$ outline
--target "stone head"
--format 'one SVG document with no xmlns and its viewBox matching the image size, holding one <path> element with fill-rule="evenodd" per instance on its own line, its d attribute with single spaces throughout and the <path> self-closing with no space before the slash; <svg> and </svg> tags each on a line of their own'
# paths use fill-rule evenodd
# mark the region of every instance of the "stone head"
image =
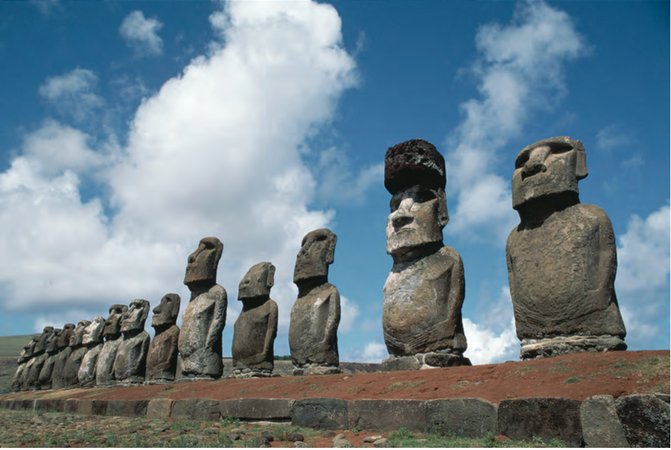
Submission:
<svg viewBox="0 0 671 450">
<path fill-rule="evenodd" d="M 103 330 L 103 336 L 108 339 L 114 339 L 120 335 L 121 331 L 121 325 L 122 315 L 126 312 L 128 308 L 126 305 L 118 304 L 113 304 L 109 309 L 109 313 L 108 317 L 105 322 Z"/>
<path fill-rule="evenodd" d="M 184 280 L 184 284 L 188 286 L 203 284 L 212 284 L 216 283 L 216 275 L 218 264 L 223 252 L 223 244 L 217 237 L 204 237 L 200 242 L 197 249 L 189 256 Z"/>
<path fill-rule="evenodd" d="M 39 336 L 38 340 L 33 350 L 33 354 L 40 354 L 46 351 L 47 342 L 54 332 L 54 327 L 48 326 L 43 328 L 43 332 Z"/>
<path fill-rule="evenodd" d="M 330 264 L 334 261 L 334 256 L 337 237 L 333 232 L 325 228 L 320 228 L 312 231 L 306 234 L 302 240 L 301 247 L 297 255 L 294 271 L 293 281 L 297 284 L 302 281 L 322 277 L 327 277 Z"/>
<path fill-rule="evenodd" d="M 410 249 L 426 244 L 443 242 L 442 230 L 449 220 L 446 202 L 445 189 L 446 180 L 444 158 L 432 144 L 419 138 L 398 144 L 388 149 L 385 155 L 385 186 L 392 195 L 386 229 L 387 241 L 387 253 L 394 255 L 401 254 Z"/>
<path fill-rule="evenodd" d="M 91 322 L 87 320 L 81 320 L 77 325 L 73 331 L 70 337 L 69 342 L 69 346 L 75 348 L 81 346 L 82 344 L 84 333 L 86 328 Z"/>
<path fill-rule="evenodd" d="M 517 209 L 526 202 L 549 195 L 570 192 L 578 194 L 578 181 L 587 176 L 586 159 L 584 147 L 580 141 L 571 139 L 570 137 L 563 136 L 541 140 L 526 147 L 520 151 L 516 158 L 512 182 L 512 190 L 513 208 Z"/>
<path fill-rule="evenodd" d="M 59 335 L 57 339 L 57 343 L 56 344 L 59 351 L 69 346 L 70 340 L 75 329 L 75 325 L 71 323 L 66 323 L 63 327 L 62 331 Z"/>
<path fill-rule="evenodd" d="M 56 353 L 59 349 L 58 347 L 58 343 L 60 336 L 63 331 L 62 329 L 54 329 L 54 333 L 51 335 L 47 341 L 46 350 L 47 353 L 52 354 Z"/>
<path fill-rule="evenodd" d="M 169 293 L 163 296 L 158 306 L 153 309 L 152 327 L 157 328 L 173 326 L 176 322 L 180 307 L 181 300 L 179 295 L 174 293 Z"/>
<path fill-rule="evenodd" d="M 123 314 L 121 324 L 121 332 L 140 331 L 144 330 L 145 323 L 150 309 L 150 304 L 147 300 L 141 299 L 136 299 L 131 302 L 127 311 Z"/>
<path fill-rule="evenodd" d="M 33 354 L 33 350 L 37 342 L 37 337 L 33 337 L 25 346 L 24 345 L 17 361 L 20 364 L 26 361 L 31 358 Z"/>
<path fill-rule="evenodd" d="M 96 316 L 90 324 L 86 326 L 82 340 L 82 344 L 87 346 L 91 345 L 94 346 L 102 342 L 103 338 L 102 334 L 105 324 L 105 319 L 100 316 Z"/>
<path fill-rule="evenodd" d="M 251 267 L 245 275 L 239 284 L 238 299 L 240 301 L 247 299 L 260 298 L 264 297 L 268 298 L 272 287 L 274 283 L 275 266 L 269 262 L 261 262 Z"/>
</svg>

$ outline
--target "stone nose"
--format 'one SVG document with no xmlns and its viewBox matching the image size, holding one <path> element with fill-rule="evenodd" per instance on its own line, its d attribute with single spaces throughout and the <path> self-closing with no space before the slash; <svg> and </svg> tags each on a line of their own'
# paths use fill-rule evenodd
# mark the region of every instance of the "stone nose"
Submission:
<svg viewBox="0 0 671 450">
<path fill-rule="evenodd" d="M 542 160 L 538 158 L 534 158 L 528 160 L 525 164 L 522 171 L 522 178 L 526 178 L 534 175 L 541 172 L 545 172 L 547 169 Z"/>
<path fill-rule="evenodd" d="M 413 221 L 413 217 L 404 209 L 400 209 L 392 214 L 391 220 L 392 224 L 395 229 L 399 229 Z"/>
</svg>

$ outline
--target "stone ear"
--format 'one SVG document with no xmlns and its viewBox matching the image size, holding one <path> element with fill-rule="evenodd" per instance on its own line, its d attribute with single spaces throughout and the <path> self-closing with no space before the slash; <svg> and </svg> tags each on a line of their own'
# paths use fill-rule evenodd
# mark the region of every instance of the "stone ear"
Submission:
<svg viewBox="0 0 671 450">
<path fill-rule="evenodd" d="M 575 171 L 577 180 L 581 180 L 587 177 L 588 174 L 586 166 L 586 156 L 585 151 L 576 150 L 576 166 Z"/>
<path fill-rule="evenodd" d="M 331 233 L 328 237 L 328 251 L 327 255 L 326 262 L 327 265 L 333 263 L 334 259 L 335 248 L 337 239 L 336 235 Z"/>
<path fill-rule="evenodd" d="M 446 199 L 446 195 L 444 190 L 437 190 L 436 195 L 438 202 L 437 220 L 440 227 L 443 227 L 448 224 L 449 220 L 449 215 L 447 207 Z"/>
<path fill-rule="evenodd" d="M 267 268 L 267 276 L 266 285 L 269 289 L 273 287 L 274 286 L 274 282 L 275 266 L 271 264 L 269 264 Z"/>
</svg>

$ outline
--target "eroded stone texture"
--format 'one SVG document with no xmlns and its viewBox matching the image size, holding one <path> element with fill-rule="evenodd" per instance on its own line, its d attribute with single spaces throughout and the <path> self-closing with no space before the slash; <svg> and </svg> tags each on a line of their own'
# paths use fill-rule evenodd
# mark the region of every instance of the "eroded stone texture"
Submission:
<svg viewBox="0 0 671 450">
<path fill-rule="evenodd" d="M 54 332 L 54 328 L 50 326 L 46 326 L 37 341 L 32 354 L 33 361 L 29 368 L 27 375 L 26 384 L 28 389 L 31 390 L 37 389 L 40 372 L 47 358 L 46 349 L 48 341 L 53 337 Z"/>
<path fill-rule="evenodd" d="M 197 379 L 215 379 L 221 377 L 223 371 L 222 356 L 222 332 L 225 325 L 227 301 L 227 294 L 224 288 L 216 283 L 216 275 L 217 267 L 223 251 L 223 245 L 220 240 L 215 237 L 206 237 L 201 240 L 197 249 L 189 257 L 184 282 L 192 293 L 184 315 L 178 343 L 182 376 L 186 378 Z"/>
<path fill-rule="evenodd" d="M 582 143 L 567 137 L 557 137 L 540 141 L 526 147 L 517 156 L 512 184 L 513 207 L 520 214 L 520 224 L 512 230 L 508 238 L 506 252 L 511 294 L 514 310 L 517 334 L 522 343 L 521 355 L 523 359 L 586 351 L 625 350 L 625 329 L 618 306 L 614 286 L 617 265 L 615 239 L 611 223 L 605 212 L 597 206 L 581 204 L 579 200 L 578 181 L 587 176 L 585 153 Z"/>
<path fill-rule="evenodd" d="M 50 336 L 47 341 L 45 352 L 46 358 L 43 364 L 38 377 L 36 388 L 42 390 L 51 388 L 52 384 L 52 375 L 53 369 L 57 356 L 59 350 L 58 345 L 58 339 L 63 330 L 61 329 L 54 329 L 54 331 Z"/>
<path fill-rule="evenodd" d="M 431 143 L 418 139 L 404 142 L 390 148 L 385 155 L 385 186 L 392 195 L 386 229 L 387 251 L 393 258 L 394 262 L 384 287 L 383 326 L 385 343 L 391 356 L 382 366 L 390 369 L 397 366 L 394 359 L 415 356 L 422 367 L 430 367 L 433 362 L 436 366 L 470 364 L 462 355 L 467 346 L 463 328 L 461 312 L 465 286 L 462 260 L 457 251 L 443 244 L 443 228 L 448 222 L 445 188 L 445 165 L 443 157 Z"/>
<path fill-rule="evenodd" d="M 276 302 L 270 298 L 270 291 L 274 283 L 275 266 L 268 262 L 263 262 L 252 266 L 239 284 L 238 300 L 243 303 L 243 308 L 235 323 L 232 350 L 232 359 L 235 377 L 271 376 L 274 365 L 274 341 L 277 334 L 278 314 L 278 307 Z"/>
<path fill-rule="evenodd" d="M 86 328 L 91 322 L 87 320 L 82 320 L 76 326 L 70 337 L 69 344 L 70 352 L 63 368 L 63 387 L 75 387 L 79 385 L 78 373 L 83 359 L 88 349 L 87 347 L 83 345 L 83 339 Z"/>
<path fill-rule="evenodd" d="M 307 233 L 302 241 L 301 248 L 296 258 L 293 280 L 299 291 L 298 296 L 292 307 L 290 320 L 289 341 L 292 360 L 295 368 L 294 375 L 339 373 L 339 359 L 337 333 L 341 315 L 340 295 L 336 287 L 328 282 L 328 270 L 334 259 L 335 248 L 337 239 L 336 235 L 328 229 L 322 228 Z"/>
<path fill-rule="evenodd" d="M 108 386 L 115 383 L 114 368 L 114 362 L 119 346 L 122 342 L 121 333 L 121 322 L 123 315 L 128 309 L 127 305 L 115 304 L 109 308 L 109 315 L 105 322 L 105 325 L 102 333 L 105 341 L 98 357 L 96 367 L 96 386 Z"/>
<path fill-rule="evenodd" d="M 131 302 L 127 311 L 123 313 L 121 324 L 122 340 L 118 347 L 114 363 L 114 375 L 117 383 L 130 384 L 142 383 L 145 379 L 147 354 L 150 341 L 150 336 L 144 329 L 146 320 L 148 316 L 150 305 L 148 301 L 143 299 L 136 299 Z"/>
<path fill-rule="evenodd" d="M 100 316 L 96 316 L 90 324 L 85 329 L 82 343 L 88 350 L 85 354 L 79 369 L 78 376 L 79 382 L 81 387 L 91 387 L 95 385 L 96 379 L 96 371 L 98 358 L 103 346 L 103 331 L 105 324 L 105 319 Z"/>
<path fill-rule="evenodd" d="M 31 360 L 34 348 L 37 342 L 38 336 L 34 336 L 23 348 L 17 360 L 18 367 L 12 379 L 11 386 L 13 391 L 21 391 L 24 385 L 26 378 L 26 371 L 28 363 Z"/>
<path fill-rule="evenodd" d="M 59 389 L 65 386 L 63 377 L 64 373 L 64 369 L 72 349 L 69 345 L 70 340 L 75 329 L 75 325 L 71 323 L 66 323 L 56 341 L 58 349 L 51 375 L 52 389 Z"/>
<path fill-rule="evenodd" d="M 150 345 L 147 358 L 147 371 L 146 376 L 148 382 L 154 383 L 174 381 L 177 367 L 178 347 L 178 342 L 180 330 L 176 325 L 176 320 L 179 313 L 181 299 L 178 294 L 170 293 L 163 296 L 159 305 L 153 309 L 152 326 L 155 330 L 155 335 Z"/>
</svg>

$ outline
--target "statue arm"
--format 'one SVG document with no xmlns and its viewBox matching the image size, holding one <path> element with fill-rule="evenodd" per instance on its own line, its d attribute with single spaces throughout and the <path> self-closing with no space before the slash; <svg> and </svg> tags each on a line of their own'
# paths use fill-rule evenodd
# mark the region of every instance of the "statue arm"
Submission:
<svg viewBox="0 0 671 450">
<path fill-rule="evenodd" d="M 220 340 L 223 329 L 225 325 L 226 318 L 227 298 L 227 293 L 223 287 L 219 286 L 222 292 L 215 292 L 215 301 L 213 318 L 209 328 L 205 344 L 206 348 L 217 350 L 215 347 L 216 343 Z"/>
<path fill-rule="evenodd" d="M 465 282 L 463 262 L 460 256 L 456 251 L 452 250 L 454 261 L 451 272 L 450 289 L 448 296 L 447 315 L 448 336 L 454 336 L 461 324 L 461 312 L 465 294 Z"/>
<path fill-rule="evenodd" d="M 598 291 L 599 309 L 605 309 L 612 302 L 611 295 L 614 292 L 613 287 L 617 266 L 616 244 L 612 224 L 606 213 L 599 208 L 595 208 L 595 214 L 598 220 L 597 224 L 598 248 L 597 276 L 595 289 Z"/>
<path fill-rule="evenodd" d="M 263 347 L 263 351 L 262 355 L 264 360 L 266 355 L 273 355 L 273 346 L 274 340 L 277 335 L 278 319 L 278 307 L 276 303 L 271 299 L 269 301 L 270 305 L 270 309 L 268 319 L 268 324 Z"/>
<path fill-rule="evenodd" d="M 341 316 L 340 296 L 338 291 L 334 286 L 333 293 L 329 294 L 328 302 L 329 312 L 324 335 L 324 339 L 320 345 L 325 349 L 330 349 L 331 345 L 337 338 L 337 331 Z"/>
</svg>

